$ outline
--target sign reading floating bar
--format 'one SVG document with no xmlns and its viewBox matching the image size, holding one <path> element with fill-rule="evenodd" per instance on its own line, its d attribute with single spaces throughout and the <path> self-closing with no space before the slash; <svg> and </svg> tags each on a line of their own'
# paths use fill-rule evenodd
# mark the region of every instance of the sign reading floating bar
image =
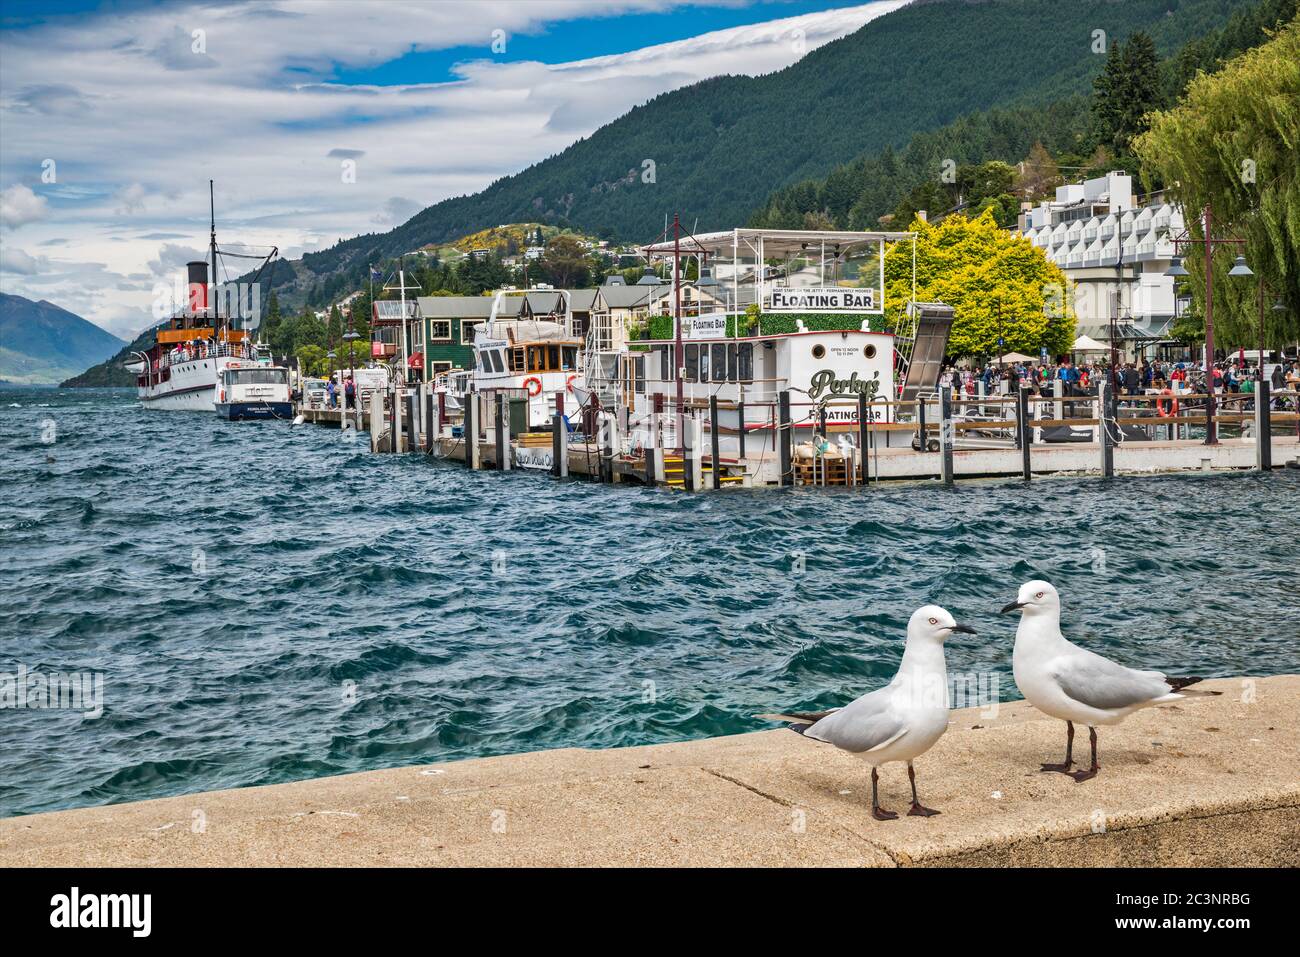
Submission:
<svg viewBox="0 0 1300 957">
<path fill-rule="evenodd" d="M 874 288 L 826 287 L 789 287 L 777 286 L 770 288 L 769 312 L 790 312 L 829 313 L 854 312 L 874 313 L 880 311 L 876 305 Z"/>
<path fill-rule="evenodd" d="M 721 312 L 689 317 L 685 316 L 681 318 L 683 338 L 688 339 L 720 339 L 727 338 L 726 331 L 726 314 Z"/>
</svg>

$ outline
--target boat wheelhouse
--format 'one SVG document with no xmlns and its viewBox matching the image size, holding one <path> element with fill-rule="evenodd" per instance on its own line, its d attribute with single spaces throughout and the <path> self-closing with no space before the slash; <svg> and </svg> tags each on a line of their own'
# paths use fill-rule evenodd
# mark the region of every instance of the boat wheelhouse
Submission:
<svg viewBox="0 0 1300 957">
<path fill-rule="evenodd" d="M 445 381 L 450 399 L 457 406 L 463 406 L 465 392 L 451 394 L 451 389 L 468 387 L 492 400 L 497 393 L 503 394 L 509 399 L 527 403 L 526 430 L 549 431 L 554 413 L 566 411 L 560 396 L 570 397 L 576 407 L 577 388 L 581 385 L 580 354 L 584 343 L 574 332 L 569 295 L 566 290 L 534 290 L 526 294 L 503 291 L 496 293 L 488 319 L 474 328 L 475 367 L 471 376 L 448 377 Z"/>
</svg>

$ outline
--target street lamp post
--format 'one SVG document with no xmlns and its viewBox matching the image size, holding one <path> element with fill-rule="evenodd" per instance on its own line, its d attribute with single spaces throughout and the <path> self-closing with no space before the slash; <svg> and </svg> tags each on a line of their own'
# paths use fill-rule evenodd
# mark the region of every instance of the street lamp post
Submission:
<svg viewBox="0 0 1300 957">
<path fill-rule="evenodd" d="M 1205 445 L 1218 445 L 1217 426 L 1215 421 L 1214 362 L 1213 295 L 1213 268 L 1212 255 L 1215 247 L 1226 245 L 1245 246 L 1245 240 L 1233 238 L 1213 238 L 1212 207 L 1207 203 L 1203 214 L 1204 238 L 1200 240 L 1184 237 L 1174 239 L 1175 252 L 1181 246 L 1203 246 L 1205 253 L 1205 274 L 1206 290 L 1205 313 L 1205 364 L 1207 399 L 1207 424 Z M 1238 255 L 1228 275 L 1237 277 L 1254 275 L 1245 262 L 1244 256 Z M 1177 277 L 1188 275 L 1177 255 L 1165 275 Z"/>
<path fill-rule="evenodd" d="M 356 397 L 354 368 L 355 354 L 355 343 L 361 336 L 354 330 L 352 314 L 349 311 L 348 326 L 348 330 L 343 337 L 344 341 L 348 343 L 349 371 L 349 380 L 353 382 L 354 392 L 354 402 Z M 346 409 L 347 398 L 345 393 L 344 404 Z"/>
</svg>

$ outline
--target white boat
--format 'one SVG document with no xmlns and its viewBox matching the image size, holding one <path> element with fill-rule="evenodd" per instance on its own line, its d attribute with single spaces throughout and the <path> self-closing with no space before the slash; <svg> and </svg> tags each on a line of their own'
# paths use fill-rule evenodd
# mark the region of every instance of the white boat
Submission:
<svg viewBox="0 0 1300 957">
<path fill-rule="evenodd" d="M 496 294 L 489 318 L 476 328 L 474 341 L 475 367 L 472 371 L 449 374 L 441 378 L 448 408 L 460 409 L 471 391 L 483 394 L 490 402 L 500 393 L 512 400 L 527 400 L 527 429 L 539 431 L 550 430 L 556 410 L 562 404 L 564 414 L 571 416 L 579 410 L 582 379 L 580 364 L 582 340 L 574 334 L 572 315 L 567 290 L 544 290 L 526 294 L 503 290 Z M 544 300 L 550 305 L 550 310 L 532 304 Z"/>
<path fill-rule="evenodd" d="M 136 374 L 138 399 L 146 408 L 169 411 L 221 412 L 228 417 L 240 418 L 241 402 L 228 402 L 221 386 L 225 381 L 240 385 L 244 375 L 227 379 L 227 371 L 267 365 L 269 359 L 255 348 L 247 329 L 233 327 L 241 318 L 221 313 L 221 291 L 215 285 L 219 252 L 215 232 L 215 216 L 213 212 L 209 246 L 211 261 L 195 261 L 187 264 L 187 292 L 185 306 L 155 330 L 155 342 L 147 351 L 134 354 L 124 367 Z M 255 285 L 262 271 L 278 251 L 273 247 L 265 258 L 231 253 L 239 258 L 259 258 L 263 260 L 250 285 Z M 273 388 L 257 401 L 281 403 L 281 390 Z M 289 401 L 287 373 L 284 369 L 283 402 Z"/>
</svg>

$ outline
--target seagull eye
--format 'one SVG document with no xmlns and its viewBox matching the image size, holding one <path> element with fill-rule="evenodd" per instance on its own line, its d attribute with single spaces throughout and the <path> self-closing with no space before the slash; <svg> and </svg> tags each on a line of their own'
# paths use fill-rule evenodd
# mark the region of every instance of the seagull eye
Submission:
<svg viewBox="0 0 1300 957">
<path fill-rule="evenodd" d="M 936 625 L 939 623 L 938 622 L 937 618 L 931 617 L 928 622 L 932 625 Z"/>
<path fill-rule="evenodd" d="M 1037 599 L 1040 599 L 1044 597 L 1044 593 L 1043 592 L 1039 592 L 1036 596 Z"/>
</svg>

